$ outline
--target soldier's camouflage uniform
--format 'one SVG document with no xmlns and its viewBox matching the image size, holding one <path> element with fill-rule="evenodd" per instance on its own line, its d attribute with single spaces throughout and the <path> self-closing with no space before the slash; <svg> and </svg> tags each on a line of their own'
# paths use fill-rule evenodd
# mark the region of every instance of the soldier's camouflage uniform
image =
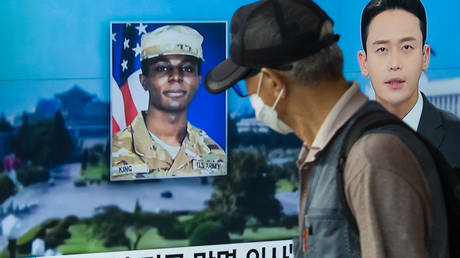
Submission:
<svg viewBox="0 0 460 258">
<path fill-rule="evenodd" d="M 168 152 L 159 144 L 152 139 L 146 127 L 143 116 L 140 112 L 130 126 L 114 135 L 112 143 L 112 159 L 111 180 L 121 180 L 181 176 L 218 175 L 226 174 L 226 157 L 225 153 L 204 131 L 193 126 L 187 122 L 187 134 L 184 139 L 176 158 L 173 160 Z"/>
</svg>

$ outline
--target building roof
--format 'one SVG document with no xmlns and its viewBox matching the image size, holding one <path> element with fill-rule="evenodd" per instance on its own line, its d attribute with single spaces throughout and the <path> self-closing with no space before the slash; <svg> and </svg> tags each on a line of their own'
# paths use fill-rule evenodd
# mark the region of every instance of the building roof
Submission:
<svg viewBox="0 0 460 258">
<path fill-rule="evenodd" d="M 96 98 L 96 94 L 90 94 L 86 91 L 82 89 L 76 84 L 71 88 L 71 89 L 65 92 L 57 94 L 55 94 L 55 97 L 59 99 L 63 102 L 63 104 L 76 101 L 76 100 L 89 102 Z"/>
</svg>

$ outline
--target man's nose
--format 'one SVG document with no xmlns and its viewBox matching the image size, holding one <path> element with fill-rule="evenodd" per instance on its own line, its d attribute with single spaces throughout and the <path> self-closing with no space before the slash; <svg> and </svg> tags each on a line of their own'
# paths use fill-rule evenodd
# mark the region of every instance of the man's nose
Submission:
<svg viewBox="0 0 460 258">
<path fill-rule="evenodd" d="M 394 71 L 401 70 L 402 68 L 401 59 L 399 55 L 399 54 L 394 51 L 390 54 L 389 70 Z"/>
<path fill-rule="evenodd" d="M 178 81 L 183 79 L 183 72 L 181 71 L 181 67 L 172 67 L 170 71 L 170 76 L 168 77 L 172 80 L 174 80 Z"/>
</svg>

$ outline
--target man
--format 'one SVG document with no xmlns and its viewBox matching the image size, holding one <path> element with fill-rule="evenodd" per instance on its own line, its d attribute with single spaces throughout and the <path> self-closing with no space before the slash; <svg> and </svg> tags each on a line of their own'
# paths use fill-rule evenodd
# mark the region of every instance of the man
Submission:
<svg viewBox="0 0 460 258">
<path fill-rule="evenodd" d="M 149 33 L 143 35 L 141 39 L 141 60 L 142 72 L 139 77 L 142 86 L 149 95 L 149 101 L 148 110 L 140 113 L 126 129 L 114 135 L 112 151 L 112 179 L 119 180 L 142 178 L 150 178 L 179 176 L 220 175 L 226 173 L 225 153 L 204 131 L 193 126 L 187 121 L 187 115 L 188 107 L 194 96 L 201 82 L 200 68 L 203 57 L 201 44 L 204 38 L 195 30 L 187 26 L 172 25 L 161 27 Z"/>
<path fill-rule="evenodd" d="M 432 159 L 427 150 L 410 130 L 393 130 L 391 126 L 384 130 L 372 132 L 360 138 L 353 146 L 345 162 L 342 184 L 342 172 L 339 168 L 340 150 L 347 132 L 357 119 L 370 110 L 385 110 L 380 105 L 367 99 L 360 91 L 356 83 L 346 81 L 342 73 L 343 56 L 336 43 L 338 36 L 333 34 L 331 19 L 313 1 L 281 0 L 266 0 L 243 6 L 232 17 L 230 57 L 207 74 L 205 84 L 209 91 L 215 93 L 225 90 L 244 78 L 248 94 L 257 118 L 279 133 L 294 132 L 304 143 L 299 156 L 300 182 L 299 241 L 295 243 L 295 257 L 447 257 L 447 229 L 444 202 L 437 172 Z"/>
<path fill-rule="evenodd" d="M 426 19 L 425 10 L 420 0 L 371 0 L 362 12 L 361 29 L 362 43 L 364 51 L 359 51 L 358 57 L 362 73 L 365 77 L 369 76 L 376 95 L 376 100 L 390 112 L 394 114 L 427 139 L 444 155 L 452 167 L 460 168 L 460 157 L 458 150 L 460 143 L 460 121 L 455 115 L 435 108 L 419 90 L 419 80 L 421 73 L 428 68 L 430 53 L 430 46 L 426 44 Z"/>
</svg>

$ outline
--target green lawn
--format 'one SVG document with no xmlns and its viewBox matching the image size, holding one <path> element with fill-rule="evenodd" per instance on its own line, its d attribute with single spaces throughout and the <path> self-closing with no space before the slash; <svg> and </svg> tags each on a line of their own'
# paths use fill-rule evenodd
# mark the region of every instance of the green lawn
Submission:
<svg viewBox="0 0 460 258">
<path fill-rule="evenodd" d="M 4 250 L 0 252 L 0 258 L 10 258 L 9 252 L 8 251 L 6 247 Z M 16 252 L 16 257 L 28 257 L 31 255 L 27 254 L 23 254 Z"/>
<path fill-rule="evenodd" d="M 72 235 L 70 239 L 66 240 L 63 245 L 59 246 L 59 250 L 64 254 L 78 253 L 101 252 L 116 251 L 127 250 L 127 247 L 116 247 L 110 248 L 104 247 L 102 241 L 92 234 L 91 228 L 81 224 L 70 226 L 70 231 Z M 283 227 L 260 227 L 257 231 L 247 228 L 242 235 L 236 234 L 230 234 L 231 240 L 235 242 L 245 242 L 271 240 L 289 239 L 297 236 L 297 228 L 287 229 Z M 174 247 L 189 246 L 189 242 L 188 239 L 182 239 L 176 240 L 166 239 L 158 234 L 158 230 L 155 228 L 149 228 L 151 229 L 146 229 L 138 244 L 137 249 L 169 248 Z M 126 230 L 127 237 L 132 241 L 136 238 L 132 228 Z M 87 240 L 91 238 L 91 242 Z"/>
<path fill-rule="evenodd" d="M 242 235 L 236 234 L 230 234 L 231 241 L 244 242 L 258 241 L 271 240 L 275 240 L 288 239 L 293 238 L 297 236 L 298 232 L 297 228 L 287 229 L 283 227 L 262 227 L 255 231 L 247 227 Z"/>
<path fill-rule="evenodd" d="M 128 248 L 124 246 L 114 247 L 108 248 L 104 246 L 102 241 L 92 233 L 92 229 L 86 225 L 82 224 L 78 224 L 70 227 L 69 230 L 71 234 L 71 238 L 66 240 L 64 244 L 58 247 L 59 251 L 64 254 L 83 253 L 105 252 L 116 251 L 121 251 L 128 250 Z M 166 239 L 159 235 L 156 228 L 152 228 L 145 231 L 137 247 L 138 250 L 143 249 L 162 248 L 186 246 L 190 245 L 186 239 L 180 240 L 172 240 Z M 134 232 L 130 227 L 125 233 L 132 242 L 134 238 Z"/>
<path fill-rule="evenodd" d="M 22 245 L 28 242 L 30 242 L 36 237 L 37 233 L 41 230 L 41 226 L 37 226 L 31 229 L 23 235 L 17 239 L 17 245 Z"/>
<path fill-rule="evenodd" d="M 71 238 L 67 239 L 64 243 L 58 247 L 59 251 L 63 254 L 84 253 L 103 252 L 118 251 L 127 250 L 127 247 L 122 246 L 118 247 L 114 247 L 108 248 L 104 246 L 102 241 L 96 236 L 92 233 L 92 228 L 84 224 L 78 224 L 68 227 L 71 234 Z"/>
<path fill-rule="evenodd" d="M 190 220 L 194 218 L 194 215 L 190 214 L 188 215 L 182 215 L 178 216 L 178 221 L 180 222 L 184 222 Z"/>
<path fill-rule="evenodd" d="M 101 164 L 97 164 L 99 165 L 88 165 L 86 169 L 81 171 L 81 178 L 85 180 L 102 180 L 103 178 L 103 174 L 107 172 L 109 168 Z"/>
<path fill-rule="evenodd" d="M 158 230 L 155 228 L 151 228 L 144 234 L 139 243 L 138 248 L 139 249 L 163 248 L 178 247 L 185 246 L 189 246 L 189 241 L 186 239 L 175 240 L 167 239 L 164 238 L 158 234 Z"/>
<path fill-rule="evenodd" d="M 276 182 L 276 191 L 277 193 L 284 192 L 289 192 L 293 191 L 293 190 L 295 186 L 292 182 L 287 179 L 281 179 Z"/>
<path fill-rule="evenodd" d="M 88 253 L 102 252 L 121 251 L 128 250 L 128 248 L 124 246 L 112 247 L 108 248 L 104 246 L 102 240 L 92 233 L 92 228 L 84 224 L 77 224 L 70 227 L 71 238 L 67 239 L 64 243 L 58 247 L 59 251 L 63 254 Z M 230 234 L 231 242 L 246 242 L 272 240 L 289 239 L 297 236 L 297 228 L 287 229 L 283 227 L 260 227 L 257 231 L 247 228 L 242 235 L 236 234 Z M 137 249 L 139 250 L 143 249 L 164 248 L 189 246 L 189 239 L 182 239 L 176 240 L 166 239 L 158 234 L 157 228 L 145 229 L 137 229 L 144 232 L 138 244 Z M 126 231 L 127 237 L 133 242 L 135 238 L 135 229 L 129 227 Z"/>
</svg>

